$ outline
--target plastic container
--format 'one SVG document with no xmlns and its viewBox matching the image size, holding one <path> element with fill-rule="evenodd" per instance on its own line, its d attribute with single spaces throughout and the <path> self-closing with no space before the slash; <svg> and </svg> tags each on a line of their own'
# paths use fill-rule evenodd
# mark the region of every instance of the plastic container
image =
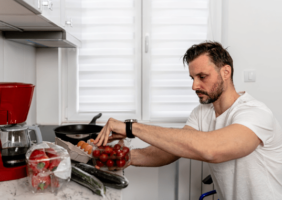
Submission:
<svg viewBox="0 0 282 200">
<path fill-rule="evenodd" d="M 55 144 L 48 142 L 44 142 L 34 145 L 29 148 L 26 154 L 27 170 L 28 179 L 29 183 L 29 187 L 32 193 L 47 193 L 45 192 L 57 193 L 61 189 L 66 186 L 67 182 L 71 181 L 70 180 L 71 174 L 71 163 L 70 156 L 66 149 Z"/>
<path fill-rule="evenodd" d="M 102 169 L 115 170 L 121 170 L 125 168 L 128 164 L 130 161 L 131 157 L 130 152 L 132 148 L 130 145 L 131 140 L 130 139 L 126 139 L 122 140 L 114 141 L 110 143 L 109 142 L 106 146 L 102 146 L 98 147 L 93 143 L 90 141 L 87 142 L 93 146 L 92 156 L 93 164 L 98 166 Z"/>
</svg>

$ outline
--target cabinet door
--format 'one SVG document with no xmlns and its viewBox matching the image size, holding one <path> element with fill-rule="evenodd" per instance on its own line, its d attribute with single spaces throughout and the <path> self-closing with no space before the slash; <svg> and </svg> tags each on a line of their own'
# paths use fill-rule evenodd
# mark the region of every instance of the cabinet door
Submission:
<svg viewBox="0 0 282 200">
<path fill-rule="evenodd" d="M 49 20 L 57 25 L 60 25 L 61 17 L 61 1 L 59 0 L 40 0 L 40 8 L 42 16 L 43 16 Z"/>
<path fill-rule="evenodd" d="M 35 14 L 41 14 L 40 7 L 40 1 L 42 0 L 14 0 L 17 2 L 22 5 L 26 8 L 31 11 Z"/>
<path fill-rule="evenodd" d="M 63 7 L 62 12 L 62 21 L 61 23 L 62 25 L 66 30 L 68 32 L 72 35 L 76 37 L 77 39 L 81 40 L 81 1 L 75 0 L 61 0 L 63 1 L 62 4 Z"/>
</svg>

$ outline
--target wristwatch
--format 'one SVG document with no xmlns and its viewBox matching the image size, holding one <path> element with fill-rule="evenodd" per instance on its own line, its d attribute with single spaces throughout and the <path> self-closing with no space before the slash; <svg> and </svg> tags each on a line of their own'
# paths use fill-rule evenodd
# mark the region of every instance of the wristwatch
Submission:
<svg viewBox="0 0 282 200">
<path fill-rule="evenodd" d="M 137 123 L 137 119 L 127 119 L 124 121 L 126 125 L 126 136 L 129 138 L 135 138 L 135 137 L 132 133 L 132 123 Z"/>
</svg>

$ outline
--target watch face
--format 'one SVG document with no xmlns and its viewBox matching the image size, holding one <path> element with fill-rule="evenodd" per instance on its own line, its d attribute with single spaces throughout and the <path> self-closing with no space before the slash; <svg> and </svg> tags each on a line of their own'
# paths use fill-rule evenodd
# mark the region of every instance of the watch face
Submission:
<svg viewBox="0 0 282 200">
<path fill-rule="evenodd" d="M 127 119 L 123 122 L 137 122 L 137 119 Z"/>
</svg>

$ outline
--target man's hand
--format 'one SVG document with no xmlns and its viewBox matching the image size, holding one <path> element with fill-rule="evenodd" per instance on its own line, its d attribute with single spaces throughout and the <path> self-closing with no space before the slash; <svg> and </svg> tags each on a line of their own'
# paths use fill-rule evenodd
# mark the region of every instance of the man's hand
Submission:
<svg viewBox="0 0 282 200">
<path fill-rule="evenodd" d="M 126 138 L 126 127 L 125 123 L 112 118 L 110 118 L 97 137 L 94 142 L 94 144 L 97 144 L 97 146 L 101 146 L 101 145 L 105 146 L 108 142 L 111 142 L 115 140 L 118 140 Z M 111 133 L 111 137 L 110 135 Z"/>
</svg>

